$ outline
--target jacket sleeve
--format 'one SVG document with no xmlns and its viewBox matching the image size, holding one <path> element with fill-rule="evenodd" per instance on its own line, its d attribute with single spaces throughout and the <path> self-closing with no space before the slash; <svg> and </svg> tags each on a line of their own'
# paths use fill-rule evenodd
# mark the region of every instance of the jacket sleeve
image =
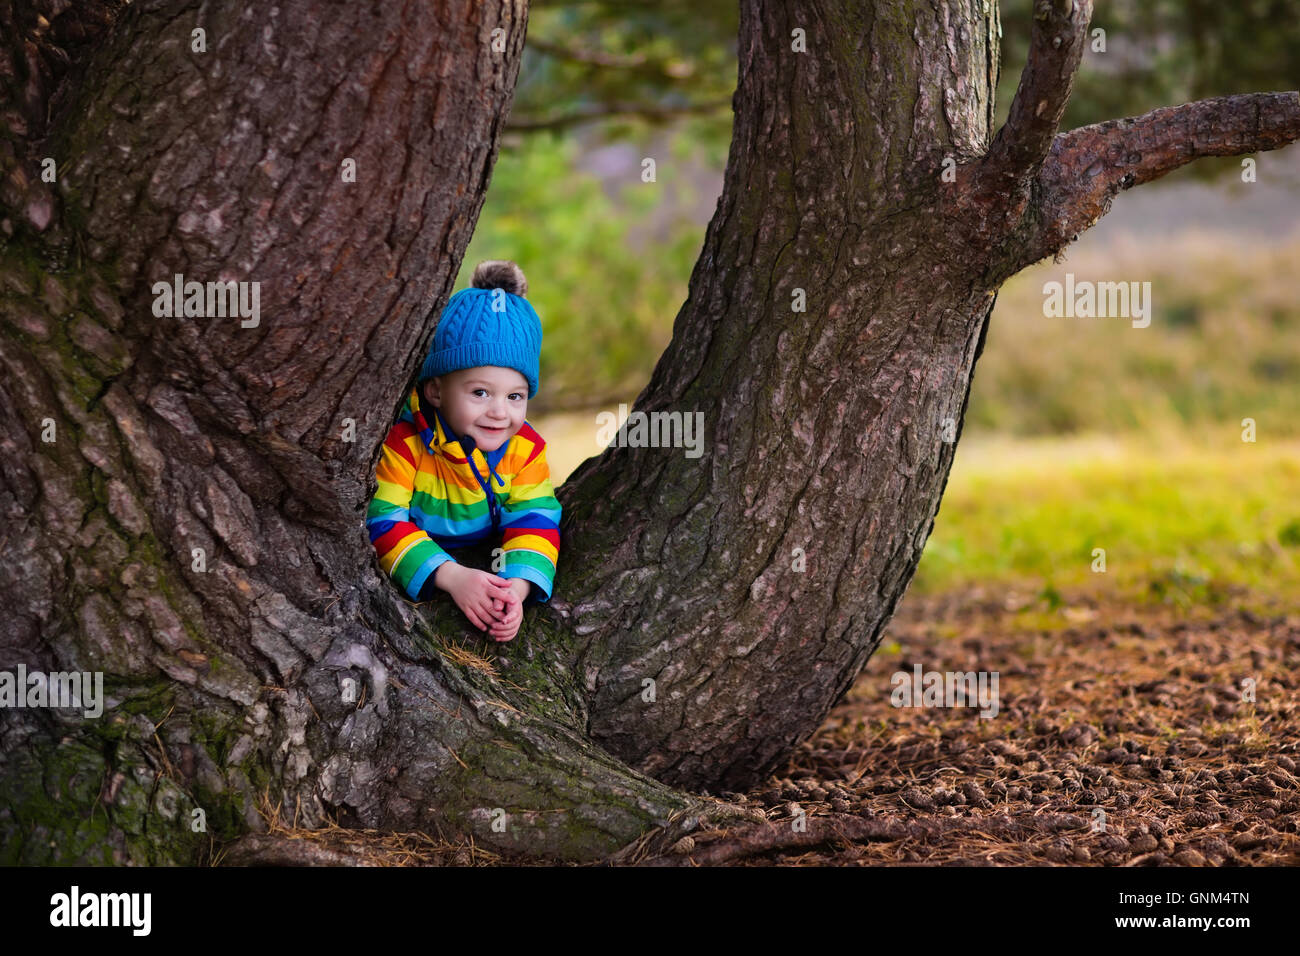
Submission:
<svg viewBox="0 0 1300 956">
<path fill-rule="evenodd" d="M 368 507 L 366 521 L 370 540 L 378 555 L 381 568 L 410 599 L 417 602 L 430 599 L 434 593 L 434 572 L 443 563 L 454 559 L 410 519 L 409 511 L 417 468 L 415 454 L 408 439 L 419 435 L 409 423 L 399 422 L 390 431 L 384 442 L 376 474 L 378 488 Z"/>
<path fill-rule="evenodd" d="M 521 578 L 533 583 L 532 596 L 539 602 L 546 602 L 551 596 L 559 552 L 561 507 L 555 496 L 545 452 L 545 442 L 539 438 L 527 462 L 513 478 L 502 516 L 504 559 L 500 577 Z"/>
</svg>

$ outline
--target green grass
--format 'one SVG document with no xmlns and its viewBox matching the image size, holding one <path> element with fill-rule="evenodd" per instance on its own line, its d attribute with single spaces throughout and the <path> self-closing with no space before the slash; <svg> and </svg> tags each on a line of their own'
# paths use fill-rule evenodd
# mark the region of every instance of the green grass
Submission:
<svg viewBox="0 0 1300 956">
<path fill-rule="evenodd" d="M 1221 603 L 1238 587 L 1293 600 L 1300 594 L 1300 442 L 1245 443 L 1223 428 L 1197 448 L 1170 438 L 1154 440 L 1147 437 L 974 441 L 960 445 L 950 482 L 912 587 L 926 593 L 979 584 L 1024 585 L 1038 592 L 1050 610 L 1061 604 L 1060 591 L 1074 589 L 1107 593 L 1129 600 L 1157 600 L 1184 605 Z M 1093 548 L 1105 549 L 1105 573 L 1093 571 Z"/>
</svg>

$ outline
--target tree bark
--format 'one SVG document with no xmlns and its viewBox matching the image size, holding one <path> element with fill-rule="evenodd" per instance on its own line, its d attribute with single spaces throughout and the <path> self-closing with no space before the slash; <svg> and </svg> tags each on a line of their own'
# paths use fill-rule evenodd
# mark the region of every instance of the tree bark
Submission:
<svg viewBox="0 0 1300 956">
<path fill-rule="evenodd" d="M 266 828 L 265 812 L 278 806 L 282 823 L 360 825 L 469 835 L 500 850 L 590 859 L 701 802 L 630 771 L 584 738 L 567 701 L 576 696 L 563 663 L 564 635 L 533 624 L 534 649 L 493 662 L 459 650 L 468 626 L 445 608 L 418 614 L 377 572 L 362 524 L 378 450 L 427 345 L 483 200 L 524 43 L 525 6 L 408 3 L 397 12 L 304 0 L 270 8 L 134 2 L 106 26 L 102 47 L 46 84 L 79 81 L 48 129 L 36 129 L 45 101 L 29 111 L 28 136 L 11 135 L 5 183 L 0 408 L 4 414 L 1 494 L 8 523 L 0 566 L 6 669 L 104 671 L 108 706 L 99 721 L 57 711 L 5 710 L 0 825 L 7 860 L 186 862 L 211 842 Z M 260 282 L 261 322 L 247 329 L 239 318 L 161 318 L 153 312 L 153 282 L 185 279 Z M 8 20 L 23 25 L 9 54 L 71 60 L 37 46 L 34 12 L 6 6 Z M 18 95 L 6 102 L 13 135 L 27 103 Z M 42 157 L 56 158 L 58 182 L 41 182 Z M 193 29 L 206 30 L 206 53 L 193 49 Z M 356 182 L 343 179 L 344 160 L 356 161 Z"/>
<path fill-rule="evenodd" d="M 671 342 L 635 410 L 701 412 L 708 437 L 701 458 L 687 458 L 680 449 L 614 448 L 582 467 L 563 490 L 570 552 L 559 581 L 584 640 L 582 669 L 593 738 L 651 775 L 684 787 L 746 787 L 773 769 L 816 727 L 864 666 L 910 579 L 932 525 L 951 462 L 994 289 L 983 283 L 978 237 L 955 228 L 944 207 L 943 161 L 965 162 L 989 147 L 998 57 L 996 7 L 964 4 L 754 4 L 743 6 L 735 131 L 724 187 Z M 806 31 L 808 53 L 791 52 L 794 30 Z M 642 700 L 645 679 L 656 681 L 656 703 Z M 806 311 L 793 311 L 799 289 L 806 295 Z"/>
<path fill-rule="evenodd" d="M 1055 106 L 1016 112 L 990 153 L 998 54 L 996 5 L 977 2 L 743 4 L 735 133 L 722 195 L 669 347 L 634 410 L 701 413 L 706 433 L 700 458 L 677 448 L 612 447 L 563 485 L 563 551 L 553 601 L 531 609 L 514 644 L 487 648 L 448 601 L 413 607 L 379 573 L 362 524 L 380 444 L 413 380 L 480 210 L 516 78 L 528 13 L 523 4 L 408 3 L 387 11 L 311 0 L 218 9 L 177 0 L 24 7 L 0 0 L 5 29 L 0 154 L 0 503 L 8 523 L 0 544 L 0 669 L 104 671 L 108 701 L 101 719 L 36 708 L 0 712 L 0 834 L 5 862 L 191 862 L 222 842 L 281 823 L 427 831 L 511 854 L 579 860 L 602 858 L 653 830 L 660 842 L 744 813 L 705 795 L 756 781 L 809 735 L 865 664 L 913 573 L 942 495 L 997 285 L 1091 214 L 1058 171 L 1085 154 L 1106 157 L 1107 131 L 1071 140 L 1054 133 L 1091 6 L 1048 3 L 1023 88 Z M 157 315 L 155 283 L 184 279 L 260 283 L 261 321 Z M 1299 136 L 1294 94 L 1278 94 L 1268 135 L 1242 127 L 1231 149 L 1274 148 Z M 289 860 L 262 836 L 231 858 Z M 43 158 L 55 159 L 57 182 L 42 181 Z"/>
</svg>

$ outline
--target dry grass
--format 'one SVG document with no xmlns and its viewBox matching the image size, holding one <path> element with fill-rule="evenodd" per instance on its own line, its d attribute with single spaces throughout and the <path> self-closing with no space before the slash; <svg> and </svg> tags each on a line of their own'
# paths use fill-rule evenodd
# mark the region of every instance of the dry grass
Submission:
<svg viewBox="0 0 1300 956">
<path fill-rule="evenodd" d="M 1300 241 L 1227 241 L 1219 234 L 1188 232 L 1154 246 L 1121 235 L 1107 245 L 1068 250 L 1062 263 L 1043 262 L 1010 279 L 1000 292 L 973 385 L 966 425 L 971 434 L 1042 435 L 1088 431 L 1112 435 L 1134 432 L 1144 435 L 1188 429 L 1233 435 L 1244 417 L 1256 418 L 1262 439 L 1300 434 L 1300 310 L 1297 305 L 1295 263 L 1300 260 Z M 1130 319 L 1045 317 L 1043 283 L 1064 280 L 1069 272 L 1078 280 L 1151 283 L 1152 312 L 1149 328 L 1134 328 Z"/>
<path fill-rule="evenodd" d="M 470 667 L 480 671 L 494 678 L 499 676 L 492 662 L 465 647 L 454 644 L 443 644 L 439 649 L 443 656 L 455 665 Z"/>
<path fill-rule="evenodd" d="M 295 818 L 286 818 L 283 805 L 273 805 L 265 792 L 260 795 L 258 810 L 266 826 L 266 832 L 245 837 L 217 851 L 211 861 L 212 865 L 354 866 L 456 866 L 495 865 L 501 861 L 498 855 L 475 845 L 472 840 L 450 841 L 433 837 L 423 832 L 387 832 L 370 829 L 348 829 L 331 822 L 322 828 L 312 829 L 299 826 Z"/>
</svg>

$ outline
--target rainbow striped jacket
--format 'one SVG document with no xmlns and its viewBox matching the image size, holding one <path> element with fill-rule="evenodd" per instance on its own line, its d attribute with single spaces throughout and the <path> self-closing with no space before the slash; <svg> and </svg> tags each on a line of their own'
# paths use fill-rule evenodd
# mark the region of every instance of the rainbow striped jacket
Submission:
<svg viewBox="0 0 1300 956">
<path fill-rule="evenodd" d="M 493 453 L 471 448 L 470 457 L 436 408 L 432 424 L 425 419 L 416 390 L 412 389 L 399 418 L 386 437 L 376 472 L 378 488 L 367 509 L 366 525 L 382 569 L 414 601 L 426 601 L 435 595 L 434 573 L 441 564 L 454 558 L 443 549 L 463 547 L 500 532 L 504 559 L 498 576 L 524 579 L 534 584 L 529 598 L 542 602 L 550 599 L 558 558 L 561 509 L 550 480 L 545 441 L 526 420 L 514 436 Z"/>
</svg>

